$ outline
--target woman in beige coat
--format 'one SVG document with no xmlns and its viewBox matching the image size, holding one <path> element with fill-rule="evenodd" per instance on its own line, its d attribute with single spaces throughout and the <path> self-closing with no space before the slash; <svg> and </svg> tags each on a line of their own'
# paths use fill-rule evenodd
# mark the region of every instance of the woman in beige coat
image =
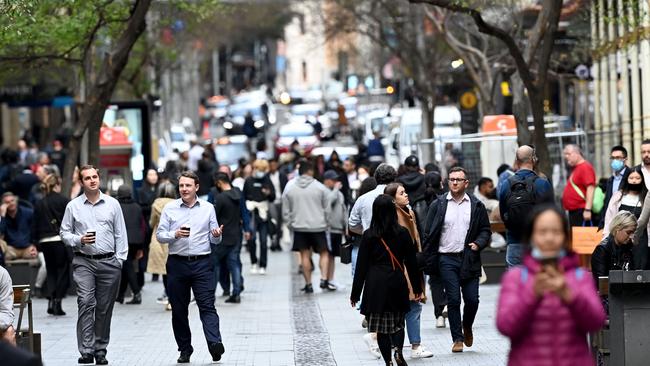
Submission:
<svg viewBox="0 0 650 366">
<path fill-rule="evenodd" d="M 152 204 L 150 220 L 150 227 L 152 227 L 152 235 L 149 247 L 149 253 L 147 265 L 147 273 L 162 275 L 165 292 L 157 301 L 165 306 L 171 311 L 167 298 L 167 285 L 166 264 L 168 253 L 168 246 L 158 242 L 155 234 L 158 226 L 162 211 L 166 204 L 176 199 L 176 190 L 173 184 L 168 182 L 160 185 L 157 197 Z"/>
<path fill-rule="evenodd" d="M 426 301 L 425 292 L 425 282 L 423 276 L 415 280 L 421 282 L 423 296 L 417 301 L 410 282 L 414 281 L 405 273 L 409 289 L 410 305 L 410 310 L 406 315 L 406 325 L 409 341 L 411 345 L 411 358 L 428 358 L 434 355 L 421 344 L 420 329 L 420 317 L 422 309 L 422 303 Z M 396 206 L 398 221 L 399 224 L 407 229 L 416 247 L 416 252 L 422 252 L 420 237 L 414 212 L 409 206 L 409 202 L 408 195 L 401 183 L 391 183 L 386 186 L 384 193 L 392 197 Z"/>
</svg>

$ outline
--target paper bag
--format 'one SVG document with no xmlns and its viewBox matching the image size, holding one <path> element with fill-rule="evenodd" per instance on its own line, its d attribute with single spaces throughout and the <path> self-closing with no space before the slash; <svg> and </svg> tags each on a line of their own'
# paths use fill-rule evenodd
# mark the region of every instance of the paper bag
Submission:
<svg viewBox="0 0 650 366">
<path fill-rule="evenodd" d="M 603 237 L 602 232 L 598 232 L 598 227 L 587 227 L 573 226 L 572 229 L 572 250 L 578 254 L 587 255 L 591 255 L 598 244 L 602 241 Z"/>
</svg>

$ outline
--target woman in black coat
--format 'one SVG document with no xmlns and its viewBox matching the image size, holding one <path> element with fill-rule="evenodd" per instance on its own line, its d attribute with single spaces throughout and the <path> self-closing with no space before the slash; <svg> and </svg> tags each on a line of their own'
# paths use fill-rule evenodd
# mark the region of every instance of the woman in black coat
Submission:
<svg viewBox="0 0 650 366">
<path fill-rule="evenodd" d="M 65 295 L 70 284 L 70 265 L 72 257 L 70 248 L 66 247 L 59 236 L 60 225 L 64 215 L 69 200 L 60 194 L 61 186 L 60 177 L 50 173 L 43 181 L 40 186 L 45 197 L 34 205 L 34 214 L 32 222 L 32 239 L 38 243 L 38 248 L 44 255 L 47 274 L 47 291 L 46 296 L 49 300 L 47 313 L 57 316 L 67 315 L 62 308 L 62 299 Z"/>
<path fill-rule="evenodd" d="M 353 308 L 359 300 L 363 288 L 363 297 L 360 311 L 368 320 L 368 332 L 377 332 L 377 341 L 383 358 L 387 365 L 392 365 L 391 347 L 395 348 L 395 360 L 397 365 L 406 365 L 402 352 L 404 337 L 405 314 L 410 310 L 409 290 L 403 269 L 405 266 L 411 279 L 423 276 L 417 268 L 415 247 L 407 230 L 399 225 L 393 198 L 387 195 L 379 195 L 373 203 L 373 214 L 370 228 L 364 232 L 360 247 L 350 300 Z M 413 291 L 418 300 L 422 295 L 421 284 L 415 280 Z"/>
<path fill-rule="evenodd" d="M 619 211 L 612 219 L 610 225 L 610 234 L 595 248 L 591 258 L 592 274 L 598 288 L 598 277 L 609 277 L 609 270 L 633 270 L 632 265 L 633 251 L 632 236 L 637 226 L 637 221 L 635 215 L 628 211 Z"/>
<path fill-rule="evenodd" d="M 138 265 L 138 261 L 143 255 L 146 227 L 141 207 L 133 200 L 131 187 L 127 185 L 121 185 L 118 189 L 116 197 L 122 210 L 126 226 L 128 242 L 128 255 L 122 266 L 122 274 L 116 302 L 124 303 L 124 297 L 127 287 L 130 286 L 133 296 L 132 300 L 125 303 L 130 304 L 141 304 L 142 299 L 141 294 L 141 287 L 137 279 Z"/>
</svg>

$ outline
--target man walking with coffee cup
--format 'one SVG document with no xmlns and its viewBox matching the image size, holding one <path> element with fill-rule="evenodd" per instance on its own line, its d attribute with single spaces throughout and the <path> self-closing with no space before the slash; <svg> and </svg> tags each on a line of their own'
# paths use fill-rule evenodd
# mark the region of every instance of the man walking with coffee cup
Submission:
<svg viewBox="0 0 650 366">
<path fill-rule="evenodd" d="M 186 171 L 179 176 L 179 190 L 181 198 L 170 202 L 164 207 L 156 233 L 156 237 L 160 243 L 169 244 L 169 254 L 166 265 L 168 280 L 168 296 L 172 309 L 172 325 L 180 356 L 177 363 L 189 363 L 193 351 L 188 317 L 191 289 L 194 294 L 199 311 L 209 351 L 214 361 L 220 361 L 224 348 L 219 328 L 219 318 L 215 308 L 215 289 L 216 285 L 213 264 L 211 260 L 211 244 L 219 244 L 224 225 L 219 226 L 213 204 L 198 198 L 199 178 L 194 172 Z"/>
<path fill-rule="evenodd" d="M 110 333 L 110 326 L 114 302 L 118 292 L 122 263 L 127 258 L 128 242 L 125 223 L 119 203 L 116 199 L 106 195 L 99 190 L 100 180 L 98 169 L 91 165 L 80 167 L 79 176 L 84 193 L 67 204 L 59 233 L 65 244 L 73 247 L 75 254 L 72 264 L 74 280 L 77 286 L 78 304 L 77 338 L 80 357 L 77 363 L 104 365 L 108 364 L 106 356 Z"/>
</svg>

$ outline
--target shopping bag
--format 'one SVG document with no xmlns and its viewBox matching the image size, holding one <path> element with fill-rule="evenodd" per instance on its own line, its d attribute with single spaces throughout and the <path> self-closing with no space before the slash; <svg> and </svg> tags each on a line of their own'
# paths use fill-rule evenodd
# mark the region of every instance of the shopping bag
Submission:
<svg viewBox="0 0 650 366">
<path fill-rule="evenodd" d="M 572 250 L 578 254 L 587 255 L 591 255 L 598 244 L 603 240 L 602 233 L 598 231 L 598 227 L 593 226 L 585 226 L 586 222 L 583 222 L 583 226 L 572 226 Z"/>
</svg>

